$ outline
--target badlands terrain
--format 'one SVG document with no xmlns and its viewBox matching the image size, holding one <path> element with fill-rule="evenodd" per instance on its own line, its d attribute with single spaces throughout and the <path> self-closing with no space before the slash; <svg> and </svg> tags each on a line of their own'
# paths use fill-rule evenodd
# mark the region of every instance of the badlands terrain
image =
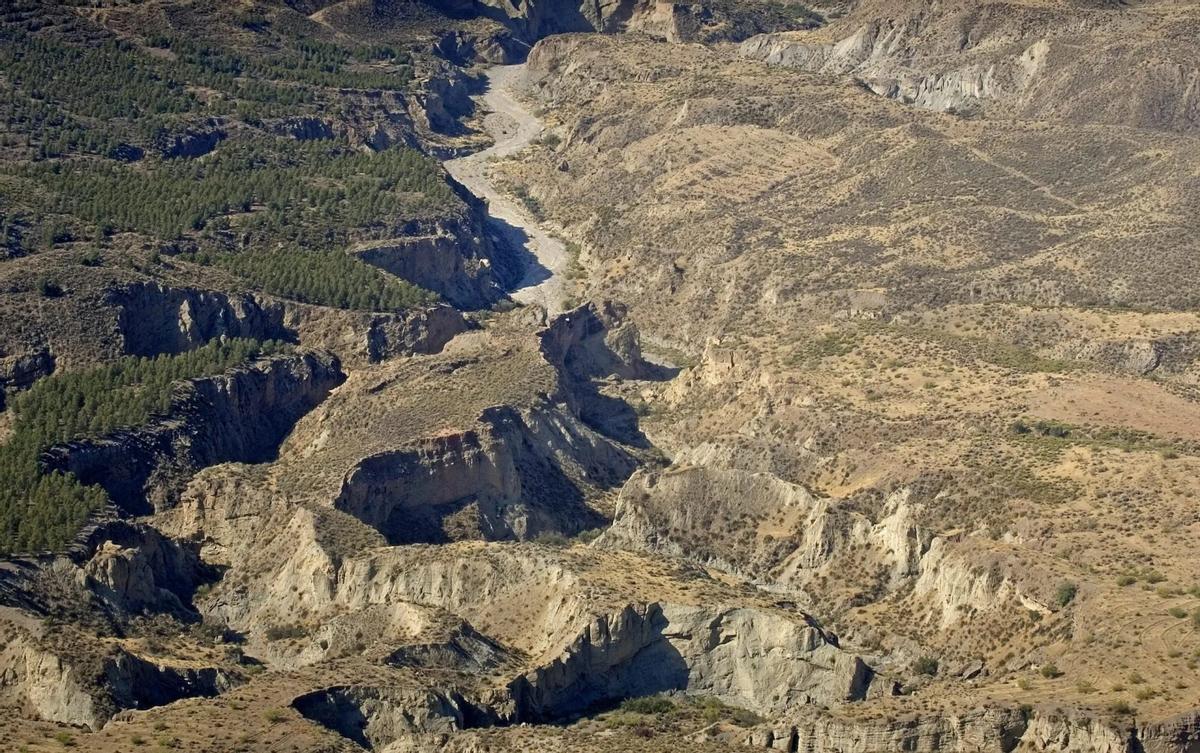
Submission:
<svg viewBox="0 0 1200 753">
<path fill-rule="evenodd" d="M 805 5 L 787 0 L 581 3 L 565 0 L 11 0 L 0 7 L 0 750 L 24 751 L 640 751 L 1195 753 L 1200 749 L 1200 56 L 1200 4 L 1186 0 L 833 0 Z"/>
</svg>

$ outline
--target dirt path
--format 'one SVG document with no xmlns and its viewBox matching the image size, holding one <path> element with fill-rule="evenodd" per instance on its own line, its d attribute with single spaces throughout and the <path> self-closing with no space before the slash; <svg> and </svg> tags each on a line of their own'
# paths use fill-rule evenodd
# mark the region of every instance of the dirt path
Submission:
<svg viewBox="0 0 1200 753">
<path fill-rule="evenodd" d="M 447 161 L 444 166 L 452 176 L 489 204 L 489 215 L 497 222 L 497 229 L 519 245 L 523 245 L 536 259 L 536 264 L 530 261 L 523 279 L 512 294 L 513 298 L 521 303 L 542 305 L 550 315 L 561 312 L 564 295 L 564 274 L 568 261 L 564 244 L 541 228 L 535 218 L 518 200 L 499 191 L 488 176 L 488 163 L 490 159 L 507 157 L 526 147 L 544 131 L 543 123 L 512 96 L 511 87 L 524 72 L 524 65 L 492 67 L 488 72 L 489 89 L 477 100 L 487 113 L 484 126 L 496 141 L 492 147 L 464 158 Z"/>
</svg>

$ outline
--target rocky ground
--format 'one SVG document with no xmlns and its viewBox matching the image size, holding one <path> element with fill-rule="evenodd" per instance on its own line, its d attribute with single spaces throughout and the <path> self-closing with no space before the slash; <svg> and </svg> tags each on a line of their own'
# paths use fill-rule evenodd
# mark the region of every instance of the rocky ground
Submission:
<svg viewBox="0 0 1200 753">
<path fill-rule="evenodd" d="M 1200 451 L 1194 237 L 1200 204 L 1195 3 L 938 3 L 868 0 L 803 8 L 792 3 L 386 3 L 291 3 L 289 12 L 341 39 L 410 44 L 415 68 L 432 73 L 404 94 L 407 124 L 387 120 L 391 101 L 329 115 L 331 131 L 390 121 L 388 136 L 440 158 L 458 198 L 447 216 L 352 239 L 345 251 L 391 276 L 441 293 L 442 302 L 393 311 L 323 305 L 253 288 L 188 256 L 155 260 L 140 236 L 105 247 L 103 265 L 83 264 L 76 245 L 0 261 L 6 312 L 0 332 L 0 385 L 10 393 L 123 356 L 176 354 L 227 338 L 287 341 L 287 349 L 182 385 L 152 422 L 54 446 L 43 460 L 105 490 L 109 502 L 63 552 L 23 552 L 0 563 L 0 737 L 12 750 L 379 751 L 671 751 L 678 750 L 1171 752 L 1200 750 L 1200 559 L 1193 555 Z M 178 4 L 158 1 L 98 12 L 115 29 Z M 17 423 L 0 410 L 0 442 Z M 47 274 L 67 290 L 45 296 Z"/>
</svg>

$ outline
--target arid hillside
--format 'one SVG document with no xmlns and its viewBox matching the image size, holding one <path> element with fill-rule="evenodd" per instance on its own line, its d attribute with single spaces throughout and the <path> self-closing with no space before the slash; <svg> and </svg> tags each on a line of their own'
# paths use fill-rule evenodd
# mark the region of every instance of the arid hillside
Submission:
<svg viewBox="0 0 1200 753">
<path fill-rule="evenodd" d="M 1200 293 L 1200 4 L 1185 2 L 851 0 L 825 3 L 508 0 L 159 0 L 71 3 L 22 0 L 0 10 L 0 712 L 3 750 L 373 751 L 806 751 L 810 753 L 1196 753 L 1200 748 Z"/>
</svg>

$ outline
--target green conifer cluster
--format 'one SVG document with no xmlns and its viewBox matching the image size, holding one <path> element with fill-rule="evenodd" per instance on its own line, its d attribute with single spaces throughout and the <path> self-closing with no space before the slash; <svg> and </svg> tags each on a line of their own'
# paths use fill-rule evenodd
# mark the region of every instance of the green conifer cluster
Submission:
<svg viewBox="0 0 1200 753">
<path fill-rule="evenodd" d="M 221 373 L 252 358 L 286 350 L 286 344 L 239 339 L 212 342 L 186 353 L 149 358 L 127 357 L 115 363 L 79 372 L 58 374 L 38 382 L 29 391 L 16 395 L 11 408 L 16 413 L 11 439 L 0 447 L 0 554 L 63 548 L 91 513 L 106 504 L 107 496 L 100 487 L 84 486 L 70 474 L 40 472 L 38 458 L 48 447 L 80 437 L 102 435 L 121 427 L 140 426 L 169 408 L 174 384 L 181 380 Z"/>
<path fill-rule="evenodd" d="M 90 224 L 104 223 L 118 231 L 135 231 L 169 239 L 200 229 L 214 217 L 261 208 L 264 213 L 253 221 L 259 229 L 311 226 L 347 228 L 452 205 L 456 197 L 441 176 L 436 162 L 414 150 L 399 148 L 376 154 L 364 154 L 319 143 L 300 145 L 285 140 L 265 137 L 224 147 L 206 160 L 167 160 L 150 169 L 106 161 L 85 161 L 42 163 L 25 167 L 22 175 L 46 190 L 45 213 L 73 215 Z"/>
<path fill-rule="evenodd" d="M 255 287 L 266 292 L 304 302 L 341 308 L 374 311 L 399 311 L 433 301 L 435 297 L 429 292 L 389 275 L 341 251 L 305 251 L 297 249 L 278 249 L 270 251 L 223 255 L 217 258 L 218 264 L 232 271 Z"/>
</svg>

